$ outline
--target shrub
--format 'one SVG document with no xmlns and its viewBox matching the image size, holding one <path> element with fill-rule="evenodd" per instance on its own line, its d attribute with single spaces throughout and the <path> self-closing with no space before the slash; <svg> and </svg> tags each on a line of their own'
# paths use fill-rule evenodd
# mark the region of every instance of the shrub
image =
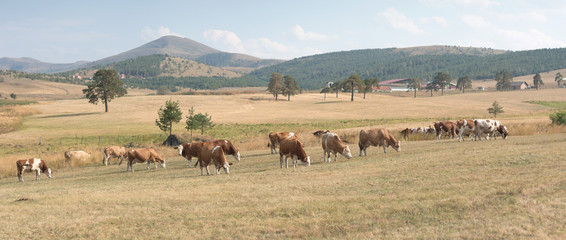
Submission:
<svg viewBox="0 0 566 240">
<path fill-rule="evenodd" d="M 552 122 L 552 124 L 557 125 L 566 125 L 566 111 L 558 111 L 560 112 L 556 112 L 549 115 L 551 116 L 549 116 Z"/>
</svg>

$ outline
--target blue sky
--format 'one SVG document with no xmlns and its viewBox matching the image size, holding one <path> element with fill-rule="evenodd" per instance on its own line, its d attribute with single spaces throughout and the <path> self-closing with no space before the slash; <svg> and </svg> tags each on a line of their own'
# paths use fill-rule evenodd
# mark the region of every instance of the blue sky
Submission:
<svg viewBox="0 0 566 240">
<path fill-rule="evenodd" d="M 263 58 L 289 59 L 322 53 L 360 49 L 441 45 L 483 47 L 515 51 L 545 48 L 566 48 L 566 1 L 551 0 L 529 1 L 486 0 L 342 1 L 289 0 L 285 1 L 221 1 L 217 0 L 183 1 L 132 1 L 108 0 L 36 1 L 22 0 L 18 1 L 3 1 L 0 17 L 0 57 L 29 57 L 52 63 L 69 63 L 79 61 L 93 61 L 129 50 L 166 35 L 175 35 L 191 39 L 222 51 L 247 54 Z"/>
</svg>

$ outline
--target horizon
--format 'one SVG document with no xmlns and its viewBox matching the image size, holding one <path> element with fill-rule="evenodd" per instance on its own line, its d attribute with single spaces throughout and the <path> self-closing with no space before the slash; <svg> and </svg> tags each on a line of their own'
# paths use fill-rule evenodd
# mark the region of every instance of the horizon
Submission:
<svg viewBox="0 0 566 240">
<path fill-rule="evenodd" d="M 430 0 L 386 2 L 365 1 L 345 2 L 293 1 L 282 3 L 255 1 L 232 2 L 212 1 L 161 1 L 157 3 L 142 3 L 131 1 L 116 2 L 105 0 L 96 2 L 36 2 L 30 6 L 17 1 L 5 3 L 5 9 L 12 10 L 0 16 L 0 29 L 7 37 L 0 39 L 0 58 L 29 58 L 48 63 L 73 63 L 81 61 L 91 62 L 128 51 L 167 35 L 187 38 L 223 52 L 244 54 L 264 59 L 277 59 L 286 60 L 319 54 L 365 49 L 400 48 L 431 46 L 451 46 L 485 48 L 510 51 L 518 51 L 551 48 L 564 48 L 566 31 L 560 24 L 566 16 L 566 2 L 548 0 L 535 2 L 498 0 Z"/>
</svg>

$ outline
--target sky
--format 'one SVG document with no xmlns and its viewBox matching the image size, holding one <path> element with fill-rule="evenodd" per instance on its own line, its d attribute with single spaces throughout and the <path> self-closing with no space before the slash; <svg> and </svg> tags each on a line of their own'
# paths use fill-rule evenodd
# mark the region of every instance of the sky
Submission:
<svg viewBox="0 0 566 240">
<path fill-rule="evenodd" d="M 566 48 L 566 1 L 558 0 L 417 0 L 413 1 L 403 0 L 390 1 L 370 0 L 335 1 L 299 0 L 274 1 L 262 0 L 197 0 L 174 1 L 166 0 L 155 1 L 137 0 L 49 0 L 20 0 L 16 1 L 2 0 L 2 13 L 0 17 L 0 57 L 29 57 L 48 63 L 70 63 L 78 61 L 94 61 L 130 50 L 166 35 L 185 37 L 221 51 L 248 54 L 256 57 L 287 60 L 316 54 L 361 49 L 394 48 L 435 45 L 444 45 L 468 47 L 480 47 L 515 51 L 545 48 Z"/>
</svg>

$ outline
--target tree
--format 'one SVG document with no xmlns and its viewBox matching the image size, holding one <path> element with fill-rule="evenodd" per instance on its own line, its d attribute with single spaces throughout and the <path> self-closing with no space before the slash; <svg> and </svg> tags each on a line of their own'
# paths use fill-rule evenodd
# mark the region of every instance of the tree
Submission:
<svg viewBox="0 0 566 240">
<path fill-rule="evenodd" d="M 364 88 L 364 84 L 361 80 L 359 75 L 355 74 L 352 74 L 349 78 L 344 81 L 343 84 L 344 88 L 351 90 L 351 101 L 354 101 L 354 92 L 356 88 L 359 89 L 360 89 Z"/>
<path fill-rule="evenodd" d="M 498 113 L 504 113 L 503 107 L 500 106 L 497 101 L 494 101 L 491 107 L 487 109 L 490 114 L 494 114 L 494 118 L 496 118 Z"/>
<path fill-rule="evenodd" d="M 464 76 L 466 77 L 460 77 L 457 81 L 456 88 L 460 89 L 464 93 L 465 93 L 465 89 L 471 89 L 472 87 L 472 82 L 468 76 Z"/>
<path fill-rule="evenodd" d="M 117 97 L 120 97 L 128 93 L 126 89 L 125 90 L 124 84 L 118 77 L 116 70 L 102 69 L 96 72 L 93 77 L 93 81 L 87 85 L 87 88 L 82 90 L 89 102 L 96 105 L 100 101 L 104 102 L 105 108 L 105 112 L 108 112 L 108 102 Z"/>
<path fill-rule="evenodd" d="M 11 93 L 10 96 L 12 99 L 16 99 L 17 97 L 17 95 L 15 93 Z"/>
<path fill-rule="evenodd" d="M 505 70 L 499 72 L 498 73 L 497 71 L 495 79 L 497 83 L 496 84 L 496 89 L 499 91 L 511 90 L 511 82 L 513 82 L 513 79 L 509 72 Z"/>
<path fill-rule="evenodd" d="M 559 72 L 557 73 L 556 74 L 555 81 L 556 81 L 559 87 L 560 87 L 561 83 L 563 80 L 563 75 Z"/>
<path fill-rule="evenodd" d="M 427 84 L 425 88 L 427 90 L 425 91 L 430 91 L 431 95 L 432 98 L 433 94 L 433 91 L 438 91 L 439 87 L 436 83 L 432 82 L 431 82 Z"/>
<path fill-rule="evenodd" d="M 378 87 L 379 89 L 379 82 L 380 82 L 378 78 L 368 78 L 363 80 L 363 83 L 365 87 L 363 88 L 364 90 L 364 94 L 363 99 L 367 98 L 366 97 L 366 92 L 368 91 L 372 91 L 374 86 Z"/>
<path fill-rule="evenodd" d="M 275 96 L 275 100 L 277 101 L 278 99 L 278 95 L 282 92 L 283 86 L 283 79 L 281 74 L 280 73 L 272 72 L 267 90 L 269 92 Z"/>
<path fill-rule="evenodd" d="M 160 107 L 158 114 L 159 118 L 155 120 L 156 125 L 163 131 L 165 132 L 169 129 L 169 135 L 173 134 L 172 133 L 172 124 L 174 123 L 178 123 L 182 118 L 182 113 L 179 106 L 179 102 L 177 101 L 172 101 L 171 99 L 166 101 L 165 106 L 166 107 Z"/>
<path fill-rule="evenodd" d="M 190 110 L 189 108 L 189 116 L 187 116 L 186 124 L 187 124 L 185 128 L 191 132 L 191 140 L 192 138 L 192 131 L 197 129 L 201 129 L 201 134 L 204 134 L 204 130 L 209 128 L 213 128 L 215 125 L 212 121 L 210 116 L 206 113 L 205 114 L 199 113 L 195 114 L 195 110 L 192 106 Z"/>
<path fill-rule="evenodd" d="M 300 87 L 299 87 L 297 82 L 293 77 L 289 75 L 285 75 L 284 77 L 284 81 L 283 94 L 287 96 L 288 97 L 288 101 L 290 101 L 290 97 L 291 95 L 295 95 L 300 92 Z"/>
<path fill-rule="evenodd" d="M 538 72 L 533 78 L 533 84 L 536 88 L 538 90 L 540 86 L 543 86 L 544 84 L 543 80 L 542 79 L 540 74 Z"/>
<path fill-rule="evenodd" d="M 324 93 L 324 100 L 326 100 L 326 94 L 331 92 L 331 88 L 329 87 L 324 87 L 321 91 L 320 93 Z"/>
<path fill-rule="evenodd" d="M 441 93 L 442 97 L 444 92 L 445 86 L 446 86 L 450 84 L 452 79 L 451 78 L 450 74 L 442 72 L 438 72 L 434 74 L 433 79 L 433 83 L 437 85 L 441 88 L 442 91 L 442 95 Z"/>
<path fill-rule="evenodd" d="M 416 98 L 416 96 L 417 90 L 421 88 L 422 82 L 423 81 L 418 78 L 412 78 L 410 82 L 408 83 L 407 87 L 414 90 L 414 98 Z M 431 92 L 432 94 L 432 91 Z"/>
<path fill-rule="evenodd" d="M 338 98 L 338 93 L 342 88 L 342 82 L 338 81 L 339 82 L 334 82 L 331 86 L 332 91 L 336 92 L 336 98 Z"/>
</svg>

